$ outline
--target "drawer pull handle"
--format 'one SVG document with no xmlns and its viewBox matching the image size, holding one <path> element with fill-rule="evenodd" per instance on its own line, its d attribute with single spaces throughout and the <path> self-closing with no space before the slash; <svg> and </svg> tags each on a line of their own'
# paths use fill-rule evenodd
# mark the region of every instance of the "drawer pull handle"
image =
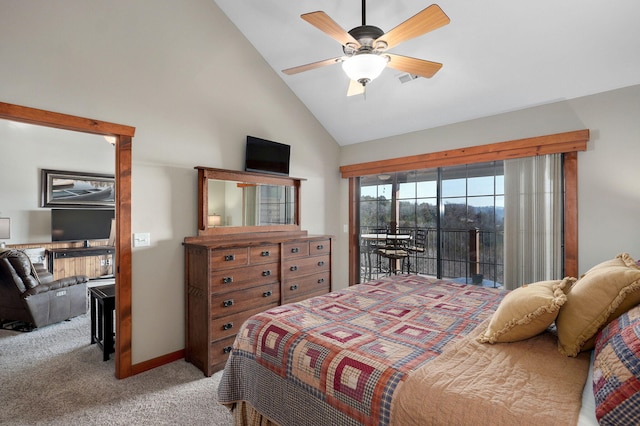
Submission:
<svg viewBox="0 0 640 426">
<path fill-rule="evenodd" d="M 270 297 L 272 295 L 272 291 L 266 291 L 263 293 L 263 297 Z"/>
<path fill-rule="evenodd" d="M 299 248 L 297 247 L 295 247 L 291 249 L 292 254 L 293 253 L 297 253 L 299 252 Z"/>
<path fill-rule="evenodd" d="M 266 270 L 262 272 L 262 275 L 266 277 L 266 276 L 270 276 L 271 275 L 271 271 L 270 270 Z"/>
<path fill-rule="evenodd" d="M 290 271 L 297 271 L 298 267 L 294 265 L 295 266 L 292 266 L 290 267 Z"/>
<path fill-rule="evenodd" d="M 225 255 L 224 259 L 226 260 L 224 261 L 234 261 L 235 259 L 235 255 Z"/>
<path fill-rule="evenodd" d="M 316 264 L 320 267 L 324 266 L 324 261 L 320 261 Z"/>
<path fill-rule="evenodd" d="M 320 284 L 324 283 L 325 279 L 324 281 L 324 278 L 321 278 L 316 281 Z"/>
<path fill-rule="evenodd" d="M 224 330 L 228 330 L 232 328 L 233 328 L 233 323 L 231 322 L 224 324 L 222 328 Z"/>
<path fill-rule="evenodd" d="M 317 246 L 317 250 L 323 250 L 324 248 L 325 247 L 321 244 L 320 244 L 318 245 Z"/>
<path fill-rule="evenodd" d="M 232 346 L 228 346 L 223 348 L 223 353 L 225 354 L 229 354 L 232 350 Z"/>
<path fill-rule="evenodd" d="M 223 281 L 224 284 L 232 283 L 233 281 L 233 277 L 223 277 L 222 281 Z"/>
<path fill-rule="evenodd" d="M 269 257 L 270 255 L 270 251 L 262 251 L 261 256 L 265 257 Z"/>
<path fill-rule="evenodd" d="M 290 288 L 290 290 L 294 291 L 298 289 L 298 285 L 296 283 L 294 286 L 293 284 Z"/>
<path fill-rule="evenodd" d="M 233 305 L 234 304 L 234 300 L 232 299 L 227 300 L 223 301 L 223 307 L 229 307 Z"/>
</svg>

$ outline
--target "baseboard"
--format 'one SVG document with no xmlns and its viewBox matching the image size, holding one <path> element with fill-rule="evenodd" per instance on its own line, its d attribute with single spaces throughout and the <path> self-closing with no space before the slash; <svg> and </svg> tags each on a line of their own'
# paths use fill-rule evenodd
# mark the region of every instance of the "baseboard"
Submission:
<svg viewBox="0 0 640 426">
<path fill-rule="evenodd" d="M 185 357 L 185 353 L 184 349 L 171 353 L 155 358 L 139 363 L 132 365 L 132 376 L 161 366 L 175 361 Z"/>
</svg>

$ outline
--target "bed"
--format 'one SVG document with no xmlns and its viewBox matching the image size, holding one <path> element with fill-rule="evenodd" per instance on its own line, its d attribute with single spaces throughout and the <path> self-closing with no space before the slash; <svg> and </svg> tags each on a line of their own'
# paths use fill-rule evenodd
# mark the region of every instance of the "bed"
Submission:
<svg viewBox="0 0 640 426">
<path fill-rule="evenodd" d="M 571 345 L 560 346 L 559 336 L 563 336 L 558 316 L 576 279 L 569 278 L 530 285 L 511 292 L 414 275 L 396 275 L 265 311 L 252 317 L 244 323 L 237 336 L 218 388 L 218 401 L 232 409 L 235 424 L 324 425 L 405 425 L 470 424 L 569 425 L 596 424 L 596 404 L 591 382 L 595 357 L 584 334 L 579 335 L 577 353 L 571 353 Z M 542 299 L 521 318 L 506 310 L 508 319 L 502 322 L 508 300 L 532 300 L 531 291 L 543 294 Z M 614 319 L 608 318 L 597 327 L 600 331 Z M 640 272 L 638 268 L 637 285 L 640 289 Z"/>
</svg>

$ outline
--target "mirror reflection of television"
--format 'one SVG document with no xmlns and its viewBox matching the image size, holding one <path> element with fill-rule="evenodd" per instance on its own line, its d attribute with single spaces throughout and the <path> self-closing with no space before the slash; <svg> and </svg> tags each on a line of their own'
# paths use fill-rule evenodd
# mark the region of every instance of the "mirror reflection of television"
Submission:
<svg viewBox="0 0 640 426">
<path fill-rule="evenodd" d="M 51 236 L 53 242 L 62 241 L 68 242 L 73 241 L 84 241 L 84 245 L 88 246 L 88 240 L 108 240 L 110 237 L 112 220 L 115 216 L 115 211 L 112 209 L 51 209 Z"/>
<path fill-rule="evenodd" d="M 290 145 L 288 145 L 251 136 L 247 136 L 246 145 L 245 171 L 249 171 L 275 174 L 282 175 L 289 175 L 290 154 Z"/>
</svg>

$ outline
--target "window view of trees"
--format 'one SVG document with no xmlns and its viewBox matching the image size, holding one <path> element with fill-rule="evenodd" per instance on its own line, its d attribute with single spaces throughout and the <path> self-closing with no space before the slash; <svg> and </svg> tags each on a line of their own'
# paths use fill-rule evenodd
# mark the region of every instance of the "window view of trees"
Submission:
<svg viewBox="0 0 640 426">
<path fill-rule="evenodd" d="M 477 164 L 360 177 L 360 233 L 365 234 L 383 230 L 387 232 L 415 235 L 415 229 L 427 230 L 427 240 L 424 252 L 418 253 L 412 261 L 412 272 L 446 278 L 459 279 L 463 281 L 499 286 L 503 279 L 504 191 L 504 177 L 502 161 Z"/>
</svg>

